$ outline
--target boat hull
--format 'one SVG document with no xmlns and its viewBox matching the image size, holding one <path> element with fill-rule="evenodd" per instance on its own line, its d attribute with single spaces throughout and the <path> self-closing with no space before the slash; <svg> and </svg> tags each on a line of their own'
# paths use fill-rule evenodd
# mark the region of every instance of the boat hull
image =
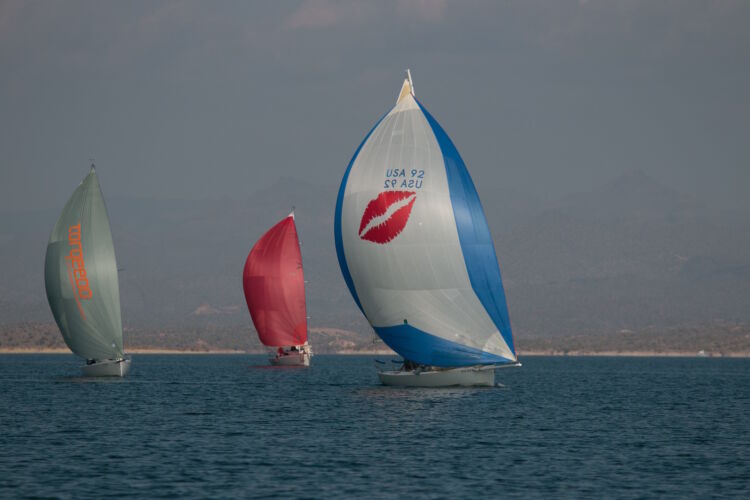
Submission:
<svg viewBox="0 0 750 500">
<path fill-rule="evenodd" d="M 310 366 L 310 358 L 308 354 L 304 352 L 302 352 L 298 354 L 291 354 L 280 356 L 277 355 L 269 360 L 272 365 L 277 366 Z"/>
<path fill-rule="evenodd" d="M 418 370 L 406 371 L 381 371 L 377 373 L 382 384 L 390 386 L 409 387 L 442 387 L 465 386 L 491 387 L 495 385 L 494 369 L 488 369 L 484 366 L 441 370 L 430 370 L 422 371 Z"/>
<path fill-rule="evenodd" d="M 91 377 L 123 377 L 130 371 L 131 360 L 126 358 L 127 359 L 111 360 L 104 360 L 88 365 L 84 365 L 82 369 L 84 376 Z"/>
</svg>

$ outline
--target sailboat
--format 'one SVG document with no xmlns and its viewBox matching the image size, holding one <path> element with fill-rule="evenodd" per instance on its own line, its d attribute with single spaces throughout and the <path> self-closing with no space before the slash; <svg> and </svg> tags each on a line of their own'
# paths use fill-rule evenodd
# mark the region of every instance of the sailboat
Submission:
<svg viewBox="0 0 750 500">
<path fill-rule="evenodd" d="M 404 359 L 399 370 L 378 370 L 380 381 L 386 385 L 429 387 L 454 386 L 493 386 L 496 368 L 521 365 L 517 360 L 503 285 L 493 242 L 475 186 L 454 144 L 439 124 L 416 98 L 410 73 L 408 69 L 395 105 L 370 131 L 355 152 L 344 174 L 337 198 L 334 227 L 337 256 L 344 279 L 355 302 L 379 337 Z"/>
<path fill-rule="evenodd" d="M 269 360 L 272 365 L 297 366 L 309 366 L 312 353 L 308 340 L 304 279 L 300 247 L 295 223 L 294 210 L 289 215 L 272 227 L 258 240 L 249 253 L 245 263 L 243 274 L 243 286 L 248 308 L 260 340 L 266 346 L 276 348 L 275 355 Z"/>
<path fill-rule="evenodd" d="M 130 368 L 131 360 L 124 355 L 117 266 L 108 215 L 93 163 L 90 172 L 83 180 L 66 204 L 52 231 L 47 247 L 45 263 L 45 284 L 47 298 L 54 317 L 65 342 L 72 352 L 87 361 L 82 369 L 85 376 L 125 376 Z"/>
</svg>

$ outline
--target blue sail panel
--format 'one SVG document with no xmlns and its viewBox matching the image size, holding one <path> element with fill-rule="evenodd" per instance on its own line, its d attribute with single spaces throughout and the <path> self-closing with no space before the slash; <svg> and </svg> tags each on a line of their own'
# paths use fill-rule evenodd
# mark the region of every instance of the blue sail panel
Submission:
<svg viewBox="0 0 750 500">
<path fill-rule="evenodd" d="M 492 237 L 475 186 L 461 157 L 448 135 L 421 103 L 416 100 L 431 127 L 440 147 L 444 160 L 451 200 L 460 241 L 466 266 L 473 289 L 510 349 L 515 354 L 513 339 L 504 289 Z"/>
<path fill-rule="evenodd" d="M 407 324 L 388 327 L 375 327 L 376 333 L 389 347 L 406 359 L 425 365 L 445 367 L 459 367 L 489 364 L 506 364 L 512 362 L 509 359 L 435 336 Z"/>
</svg>

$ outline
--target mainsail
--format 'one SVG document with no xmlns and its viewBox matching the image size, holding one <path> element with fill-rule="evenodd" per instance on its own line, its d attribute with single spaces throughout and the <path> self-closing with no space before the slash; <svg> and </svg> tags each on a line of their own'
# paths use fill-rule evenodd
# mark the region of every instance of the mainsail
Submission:
<svg viewBox="0 0 750 500">
<path fill-rule="evenodd" d="M 307 321 L 302 258 L 293 213 L 274 226 L 263 235 L 252 248 L 246 260 L 243 275 L 243 286 L 248 308 L 260 339 L 264 345 L 276 347 L 302 345 L 307 341 Z"/>
<path fill-rule="evenodd" d="M 334 226 L 336 250 L 342 274 L 355 301 L 374 329 L 387 345 L 406 359 L 425 365 L 453 367 L 516 362 L 516 357 L 504 290 L 493 242 L 478 195 L 465 165 L 450 138 L 414 95 L 411 79 L 407 78 L 403 84 L 395 107 L 376 124 L 356 151 L 344 175 L 338 195 Z"/>
<path fill-rule="evenodd" d="M 45 264 L 45 282 L 47 298 L 55 320 L 68 347 L 77 355 L 90 360 L 119 359 L 123 357 L 123 341 L 117 267 L 108 214 L 93 164 L 91 171 L 82 181 L 65 206 L 53 230 L 48 243 Z"/>
</svg>

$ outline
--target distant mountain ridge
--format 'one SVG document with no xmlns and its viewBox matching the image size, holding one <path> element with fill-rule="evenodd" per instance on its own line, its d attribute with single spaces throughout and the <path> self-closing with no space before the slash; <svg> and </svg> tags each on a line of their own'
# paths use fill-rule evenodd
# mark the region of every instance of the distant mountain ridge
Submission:
<svg viewBox="0 0 750 500">
<path fill-rule="evenodd" d="M 586 333 L 592 334 L 725 320 L 750 323 L 750 225 L 742 214 L 727 214 L 662 185 L 637 170 L 588 192 L 571 195 L 549 205 L 517 191 L 478 186 L 499 257 L 516 336 L 550 337 Z M 241 271 L 248 251 L 257 238 L 295 206 L 304 262 L 310 327 L 325 327 L 364 333 L 371 331 L 347 291 L 339 271 L 333 243 L 333 213 L 339 179 L 320 185 L 282 178 L 274 185 L 251 194 L 245 199 L 162 200 L 123 198 L 108 200 L 118 260 L 124 323 L 138 328 L 252 328 L 242 295 Z M 47 238 L 58 214 L 54 210 L 0 214 L 0 256 L 9 264 L 0 287 L 0 325 L 30 321 L 51 321 L 43 290 L 43 264 Z"/>
<path fill-rule="evenodd" d="M 535 332 L 561 328 L 565 332 L 606 330 L 672 325 L 721 319 L 748 319 L 750 283 L 750 233 L 748 225 L 724 218 L 696 200 L 661 185 L 641 172 L 635 170 L 593 191 L 569 196 L 546 209 L 513 232 L 508 240 L 499 242 L 499 253 L 506 256 L 503 269 L 513 288 L 509 292 L 514 311 L 527 321 L 522 327 Z"/>
<path fill-rule="evenodd" d="M 641 170 L 635 169 L 622 175 L 592 191 L 572 194 L 564 197 L 551 207 L 571 216 L 599 220 L 615 220 L 673 216 L 698 216 L 707 212 L 708 207 L 694 198 L 660 184 Z"/>
</svg>

